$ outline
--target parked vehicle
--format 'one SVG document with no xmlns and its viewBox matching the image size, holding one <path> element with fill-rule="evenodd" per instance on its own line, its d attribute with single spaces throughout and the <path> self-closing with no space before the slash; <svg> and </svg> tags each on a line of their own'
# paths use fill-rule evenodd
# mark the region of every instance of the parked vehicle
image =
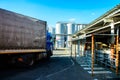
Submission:
<svg viewBox="0 0 120 80">
<path fill-rule="evenodd" d="M 48 58 L 49 59 L 52 54 L 52 47 L 51 49 L 52 44 L 51 39 L 51 35 L 48 34 L 50 33 L 46 31 L 46 27 L 47 23 L 48 22 L 44 21 L 30 17 L 26 16 L 16 13 L 2 9 L 0 9 L 0 62 L 5 63 L 5 62 L 10 63 L 17 63 L 29 65 L 33 65 L 33 63 L 37 60 L 44 58 Z"/>
</svg>

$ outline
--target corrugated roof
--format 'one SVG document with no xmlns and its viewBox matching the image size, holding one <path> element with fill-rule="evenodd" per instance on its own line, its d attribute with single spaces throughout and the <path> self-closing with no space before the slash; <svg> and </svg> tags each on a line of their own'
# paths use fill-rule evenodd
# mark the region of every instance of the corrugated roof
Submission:
<svg viewBox="0 0 120 80">
<path fill-rule="evenodd" d="M 120 4 L 119 4 L 117 5 L 113 8 L 102 15 L 90 23 L 84 28 L 74 34 L 73 35 L 73 36 L 78 34 L 83 33 L 81 32 L 91 27 L 101 20 L 109 15 L 114 12 L 120 9 Z"/>
</svg>

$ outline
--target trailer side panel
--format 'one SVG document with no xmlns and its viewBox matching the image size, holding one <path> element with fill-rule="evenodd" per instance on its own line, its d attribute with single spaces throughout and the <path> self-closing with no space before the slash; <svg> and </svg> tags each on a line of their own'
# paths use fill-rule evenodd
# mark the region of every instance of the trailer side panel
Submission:
<svg viewBox="0 0 120 80">
<path fill-rule="evenodd" d="M 1 9 L 0 10 L 0 50 L 13 49 L 45 49 L 46 47 L 46 21 L 44 21 L 33 18 L 19 14 L 9 11 Z"/>
</svg>

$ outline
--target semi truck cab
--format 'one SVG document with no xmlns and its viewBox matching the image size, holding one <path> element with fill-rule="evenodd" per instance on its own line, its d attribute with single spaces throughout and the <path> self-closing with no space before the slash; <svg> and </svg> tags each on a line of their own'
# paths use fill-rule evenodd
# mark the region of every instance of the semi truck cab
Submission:
<svg viewBox="0 0 120 80">
<path fill-rule="evenodd" d="M 47 39 L 46 40 L 46 46 L 47 54 L 48 58 L 53 55 L 53 47 L 52 34 L 51 33 L 47 31 L 46 35 Z"/>
</svg>

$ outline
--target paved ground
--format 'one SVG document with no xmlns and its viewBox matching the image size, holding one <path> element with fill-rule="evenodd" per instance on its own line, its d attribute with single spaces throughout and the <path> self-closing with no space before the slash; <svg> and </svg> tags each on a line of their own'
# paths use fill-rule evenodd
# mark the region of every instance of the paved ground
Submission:
<svg viewBox="0 0 120 80">
<path fill-rule="evenodd" d="M 83 66 L 81 65 L 83 65 L 85 60 L 82 58 L 78 58 L 82 60 L 81 61 L 79 60 L 80 62 L 84 62 L 82 64 L 78 62 L 78 63 L 74 60 L 70 58 L 70 56 L 69 51 L 63 49 L 61 50 L 55 50 L 54 52 L 54 56 L 49 60 L 51 61 L 43 61 L 43 60 L 36 63 L 34 66 L 26 68 L 13 66 L 9 65 L 5 67 L 0 67 L 0 80 L 120 80 L 118 79 L 114 79 L 109 76 L 105 74 L 101 75 L 96 75 L 92 77 L 90 73 L 88 72 L 89 68 L 87 66 L 87 68 Z M 106 75 L 107 77 L 107 78 L 105 77 Z"/>
<path fill-rule="evenodd" d="M 75 80 L 73 79 L 78 80 L 92 80 L 93 78 L 85 71 L 75 62 L 69 57 L 70 55 L 64 50 L 56 50 L 55 52 L 54 50 L 54 55 L 51 59 L 50 61 L 42 61 L 38 62 L 33 66 L 28 68 L 18 67 L 13 66 L 9 65 L 5 67 L 1 67 L 0 70 L 0 80 Z"/>
<path fill-rule="evenodd" d="M 109 67 L 103 66 L 99 64 L 94 64 L 94 69 L 93 67 L 94 71 L 93 72 L 94 76 L 92 76 L 97 78 L 95 79 L 102 80 L 120 80 L 120 74 L 116 75 L 115 70 L 116 69 L 111 70 Z M 90 61 L 87 57 L 81 56 L 82 57 L 78 57 L 76 58 L 77 62 L 84 70 L 90 74 L 92 73 L 91 70 L 91 62 L 90 64 L 91 59 Z"/>
</svg>

